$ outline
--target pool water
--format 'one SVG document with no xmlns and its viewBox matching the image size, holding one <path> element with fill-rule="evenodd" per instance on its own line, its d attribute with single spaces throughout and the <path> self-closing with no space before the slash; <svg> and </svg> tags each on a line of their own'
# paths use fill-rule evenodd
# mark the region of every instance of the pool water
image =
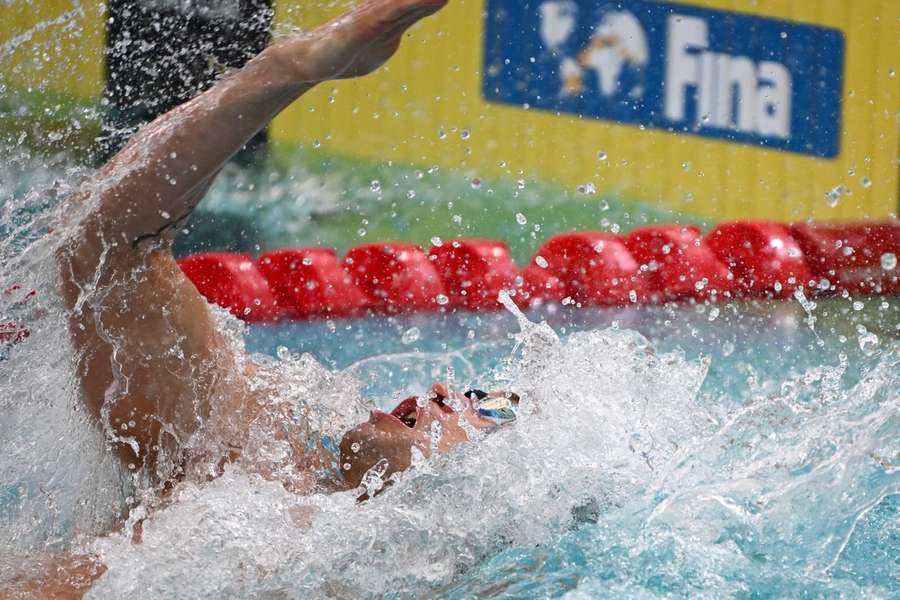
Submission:
<svg viewBox="0 0 900 600">
<path fill-rule="evenodd" d="M 117 467 L 80 405 L 53 262 L 53 240 L 45 231 L 70 222 L 51 213 L 67 186 L 52 169 L 30 189 L 26 181 L 3 193 L 0 283 L 38 290 L 34 299 L 18 304 L 16 296 L 0 295 L 0 316 L 29 323 L 33 334 L 20 345 L 0 350 L 0 580 L 28 559 L 62 548 L 100 553 L 109 570 L 87 597 L 197 598 L 636 597 L 898 597 L 900 590 L 900 305 L 896 298 L 847 298 L 611 309 L 546 308 L 524 316 L 511 312 L 416 315 L 249 326 L 225 319 L 256 358 L 285 375 L 285 397 L 331 409 L 341 417 L 320 426 L 337 431 L 368 408 L 384 407 L 439 380 L 454 386 L 515 389 L 523 396 L 520 422 L 441 457 L 416 457 L 415 467 L 373 500 L 359 505 L 353 493 L 299 497 L 234 467 L 208 485 L 179 487 L 176 500 L 145 523 L 142 545 L 133 545 L 125 534 L 96 538 L 139 485 Z"/>
<path fill-rule="evenodd" d="M 432 589 L 448 597 L 577 597 L 658 596 L 818 597 L 835 595 L 889 597 L 900 594 L 900 364 L 898 354 L 900 314 L 893 299 L 870 299 L 861 303 L 835 298 L 804 307 L 796 302 L 735 303 L 730 305 L 649 307 L 608 310 L 560 309 L 530 315 L 547 321 L 568 343 L 581 332 L 604 331 L 631 350 L 671 356 L 672 383 L 664 375 L 645 389 L 646 419 L 662 419 L 674 409 L 665 395 L 678 392 L 686 363 L 700 364 L 705 375 L 688 383 L 699 388 L 683 401 L 700 408 L 707 426 L 667 465 L 654 468 L 668 473 L 582 519 L 574 518 L 571 524 L 521 544 L 498 542 L 478 563 Z M 354 374 L 368 399 L 388 410 L 398 398 L 449 378 L 462 386 L 509 385 L 509 358 L 518 342 L 516 317 L 506 311 L 493 314 L 418 315 L 348 321 L 320 321 L 251 327 L 246 338 L 249 349 L 290 359 L 307 352 L 331 368 Z M 587 388 L 575 399 L 580 402 L 600 401 Z M 491 498 L 478 498 L 478 511 L 491 511 Z M 396 594 L 403 596 L 425 582 L 413 575 L 411 588 Z M 610 350 L 587 343 L 584 352 Z M 574 449 L 564 444 L 557 451 L 564 455 Z M 600 448 L 577 448 L 589 456 Z M 616 355 L 597 360 L 616 364 Z"/>
<path fill-rule="evenodd" d="M 417 460 L 416 467 L 375 500 L 357 506 L 352 493 L 301 498 L 235 469 L 204 487 L 184 486 L 175 503 L 145 524 L 143 544 L 136 546 L 118 535 L 96 541 L 82 536 L 76 544 L 102 554 L 109 570 L 87 597 L 108 598 L 140 593 L 144 597 L 503 597 L 894 597 L 900 593 L 900 313 L 895 299 L 833 299 L 803 306 L 796 301 L 627 308 L 618 310 L 546 309 L 524 316 L 507 313 L 419 315 L 252 326 L 243 330 L 247 348 L 269 363 L 283 365 L 302 389 L 346 388 L 346 398 L 385 408 L 404 395 L 441 380 L 457 386 L 507 387 L 523 394 L 523 413 L 518 424 L 443 457 Z M 89 462 L 91 456 L 37 455 L 50 471 L 28 470 L 32 479 L 44 476 L 51 490 L 61 472 Z M 101 510 L 97 496 L 111 494 L 117 482 L 103 479 L 100 461 L 79 476 L 96 483 L 84 510 Z M 0 515 L 13 530 L 23 527 L 24 505 L 8 499 Z M 7 357 L 8 366 L 28 355 L 42 335 L 39 331 Z M 0 464 L 14 480 L 27 454 Z M 46 418 L 48 432 L 65 416 L 51 411 Z M 40 383 L 47 376 L 29 371 L 20 382 Z M 55 496 L 56 505 L 79 498 L 63 491 Z M 7 438 L 4 448 L 28 447 Z"/>
</svg>

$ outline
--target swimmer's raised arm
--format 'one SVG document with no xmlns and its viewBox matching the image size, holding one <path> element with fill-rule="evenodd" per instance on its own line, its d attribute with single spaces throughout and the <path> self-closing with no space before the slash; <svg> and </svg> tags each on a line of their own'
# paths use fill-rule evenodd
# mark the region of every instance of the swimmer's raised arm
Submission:
<svg viewBox="0 0 900 600">
<path fill-rule="evenodd" d="M 123 150 L 100 169 L 93 192 L 102 199 L 88 231 L 126 248 L 144 239 L 157 237 L 191 212 L 222 165 L 279 113 L 316 84 L 325 80 L 363 76 L 376 69 L 394 53 L 405 30 L 421 18 L 440 9 L 448 0 L 370 0 L 346 15 L 311 32 L 289 36 L 269 47 L 247 63 L 245 67 L 222 79 L 206 92 L 160 117 L 140 130 Z"/>
<path fill-rule="evenodd" d="M 402 34 L 418 20 L 439 10 L 448 0 L 369 0 L 344 16 L 311 32 L 285 37 L 206 92 L 143 127 L 119 154 L 102 167 L 75 202 L 89 202 L 90 210 L 58 252 L 63 296 L 68 308 L 78 376 L 84 402 L 126 464 L 132 467 L 150 466 L 163 481 L 177 474 L 193 435 L 207 420 L 214 405 L 229 414 L 228 453 L 241 453 L 241 424 L 252 417 L 245 408 L 265 404 L 250 399 L 261 392 L 253 390 L 233 353 L 204 300 L 180 270 L 170 251 L 175 225 L 192 211 L 225 161 L 284 108 L 320 81 L 365 75 L 384 63 L 397 49 Z"/>
</svg>

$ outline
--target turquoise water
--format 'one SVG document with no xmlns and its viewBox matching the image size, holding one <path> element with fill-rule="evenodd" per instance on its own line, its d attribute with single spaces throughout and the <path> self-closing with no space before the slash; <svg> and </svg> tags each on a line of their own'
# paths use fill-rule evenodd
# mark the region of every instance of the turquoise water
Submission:
<svg viewBox="0 0 900 600">
<path fill-rule="evenodd" d="M 66 228 L 72 220 L 51 210 L 71 185 L 62 169 L 50 169 L 3 193 L 0 283 L 39 291 L 33 300 L 0 295 L 0 317 L 28 323 L 33 333 L 24 343 L 0 351 L 0 578 L 22 565 L 7 552 L 33 558 L 66 546 L 102 554 L 109 570 L 87 597 L 211 598 L 622 597 L 860 597 L 900 597 L 900 305 L 896 298 L 852 298 L 595 310 L 566 307 L 520 316 L 505 311 L 485 314 L 419 315 L 245 327 L 222 317 L 252 353 L 285 378 L 285 398 L 334 410 L 322 428 L 339 430 L 364 409 L 384 407 L 439 380 L 461 387 L 503 387 L 521 392 L 524 407 L 518 424 L 432 460 L 417 457 L 415 466 L 381 496 L 358 506 L 352 493 L 300 497 L 235 467 L 207 485 L 182 485 L 174 502 L 145 522 L 142 545 L 120 535 L 95 539 L 139 485 L 118 470 L 99 434 L 80 409 L 64 312 L 58 298 L 50 226 Z"/>
<path fill-rule="evenodd" d="M 723 306 L 648 307 L 616 311 L 571 309 L 531 315 L 533 319 L 545 318 L 564 339 L 576 332 L 603 329 L 639 331 L 656 353 L 675 352 L 690 360 L 708 361 L 708 370 L 695 398 L 710 419 L 722 418 L 712 429 L 752 406 L 768 405 L 731 434 L 727 443 L 717 439 L 723 428 L 695 448 L 709 456 L 684 458 L 682 487 L 656 490 L 650 498 L 639 494 L 574 522 L 568 529 L 524 545 L 501 544 L 480 563 L 436 590 L 450 598 L 491 597 L 654 597 L 895 597 L 900 594 L 900 419 L 898 415 L 900 312 L 892 299 L 870 299 L 860 305 L 842 298 L 817 302 L 813 331 L 806 311 L 796 302 L 752 303 Z M 247 336 L 248 348 L 270 354 L 309 353 L 331 368 L 349 370 L 363 382 L 363 393 L 386 409 L 401 394 L 447 378 L 448 368 L 460 385 L 503 386 L 502 369 L 515 344 L 516 318 L 506 312 L 494 314 L 423 315 L 349 321 L 297 323 L 253 327 Z M 768 452 L 754 446 L 768 437 L 789 456 L 802 445 L 806 453 L 794 465 L 771 463 L 771 481 L 763 468 L 745 482 L 717 478 L 733 469 L 739 470 Z M 654 519 L 672 503 L 700 504 L 690 516 L 700 521 L 694 536 L 680 523 Z M 853 472 L 854 462 L 845 444 L 867 446 L 870 460 L 885 463 L 873 471 Z M 781 500 L 791 508 L 771 512 L 750 498 L 754 494 L 798 497 Z M 710 481 L 695 481 L 685 475 L 707 459 L 721 472 Z M 867 383 L 878 387 L 865 409 L 856 396 Z M 830 421 L 834 427 L 804 429 L 803 419 Z M 881 419 L 862 426 L 859 419 L 885 409 Z M 841 497 L 834 506 L 819 496 L 835 493 Z M 847 473 L 812 477 L 838 467 Z M 864 494 L 869 502 L 850 508 Z M 852 413 L 853 417 L 842 427 L 838 422 Z"/>
</svg>

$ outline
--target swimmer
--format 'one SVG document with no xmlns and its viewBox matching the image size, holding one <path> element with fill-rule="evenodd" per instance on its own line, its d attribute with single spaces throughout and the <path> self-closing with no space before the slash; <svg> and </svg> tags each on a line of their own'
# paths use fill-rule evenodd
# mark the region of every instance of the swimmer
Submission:
<svg viewBox="0 0 900 600">
<path fill-rule="evenodd" d="M 433 446 L 442 453 L 469 439 L 465 429 L 446 401 L 455 398 L 445 386 L 436 385 L 424 401 L 404 404 L 391 414 L 377 412 L 345 435 L 338 448 L 322 439 L 310 444 L 309 426 L 279 394 L 285 389 L 276 375 L 233 350 L 206 301 L 180 270 L 171 252 L 174 235 L 202 198 L 226 161 L 291 103 L 322 81 L 365 76 L 392 57 L 408 27 L 441 9 L 449 0 L 369 0 L 336 20 L 314 30 L 282 38 L 207 91 L 142 128 L 69 202 L 90 208 L 57 252 L 81 398 L 126 469 L 142 473 L 161 497 L 182 481 L 204 481 L 217 477 L 230 462 L 301 494 L 355 489 L 375 465 L 384 479 L 409 467 L 414 446 L 428 457 Z M 19 583 L 17 589 L 26 597 L 81 597 L 106 568 L 91 558 L 79 557 L 49 564 L 45 579 Z M 490 429 L 509 421 L 512 395 L 496 393 L 487 398 L 503 398 L 501 411 L 481 406 L 481 392 L 462 397 L 464 418 L 473 428 Z M 434 422 L 440 423 L 441 439 L 431 440 Z M 266 453 L 267 444 L 288 452 Z M 286 457 L 273 463 L 273 454 Z"/>
</svg>

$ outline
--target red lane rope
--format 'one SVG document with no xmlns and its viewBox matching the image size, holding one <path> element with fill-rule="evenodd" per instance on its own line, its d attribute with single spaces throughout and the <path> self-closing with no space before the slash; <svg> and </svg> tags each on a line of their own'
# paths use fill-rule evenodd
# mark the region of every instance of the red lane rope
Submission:
<svg viewBox="0 0 900 600">
<path fill-rule="evenodd" d="M 727 301 L 732 299 L 789 298 L 799 290 L 810 297 L 844 294 L 885 295 L 900 294 L 900 221 L 788 225 L 765 221 L 741 221 L 720 224 L 704 236 L 696 226 L 657 225 L 640 228 L 623 237 L 601 232 L 562 233 L 547 240 L 524 269 L 514 263 L 505 242 L 479 239 L 461 239 L 439 243 L 426 252 L 417 245 L 391 242 L 356 246 L 342 260 L 329 248 L 292 248 L 265 253 L 256 260 L 247 255 L 220 252 L 197 254 L 178 261 L 185 274 L 210 302 L 220 305 L 248 323 L 410 312 L 460 310 L 484 311 L 501 309 L 496 296 L 506 289 L 523 309 L 552 302 L 594 307 L 677 301 Z M 28 338 L 31 332 L 26 324 L 0 321 L 0 345 L 13 345 Z M 15 285 L 6 295 L 21 291 Z"/>
<path fill-rule="evenodd" d="M 514 263 L 504 241 L 464 239 L 443 242 L 427 251 L 410 244 L 389 242 L 353 247 L 341 261 L 333 250 L 324 248 L 286 249 L 268 253 L 253 261 L 249 256 L 224 253 L 199 254 L 178 261 L 187 275 L 208 300 L 251 322 L 426 311 L 499 309 L 498 292 L 508 289 L 520 307 L 562 302 L 588 306 L 609 306 L 676 301 L 725 301 L 738 298 L 788 298 L 801 289 L 808 297 L 841 294 L 900 294 L 900 269 L 896 264 L 900 249 L 900 222 L 784 225 L 763 220 L 722 223 L 704 236 L 696 226 L 659 225 L 640 228 L 623 237 L 601 232 L 571 232 L 551 237 L 522 270 Z"/>
</svg>

